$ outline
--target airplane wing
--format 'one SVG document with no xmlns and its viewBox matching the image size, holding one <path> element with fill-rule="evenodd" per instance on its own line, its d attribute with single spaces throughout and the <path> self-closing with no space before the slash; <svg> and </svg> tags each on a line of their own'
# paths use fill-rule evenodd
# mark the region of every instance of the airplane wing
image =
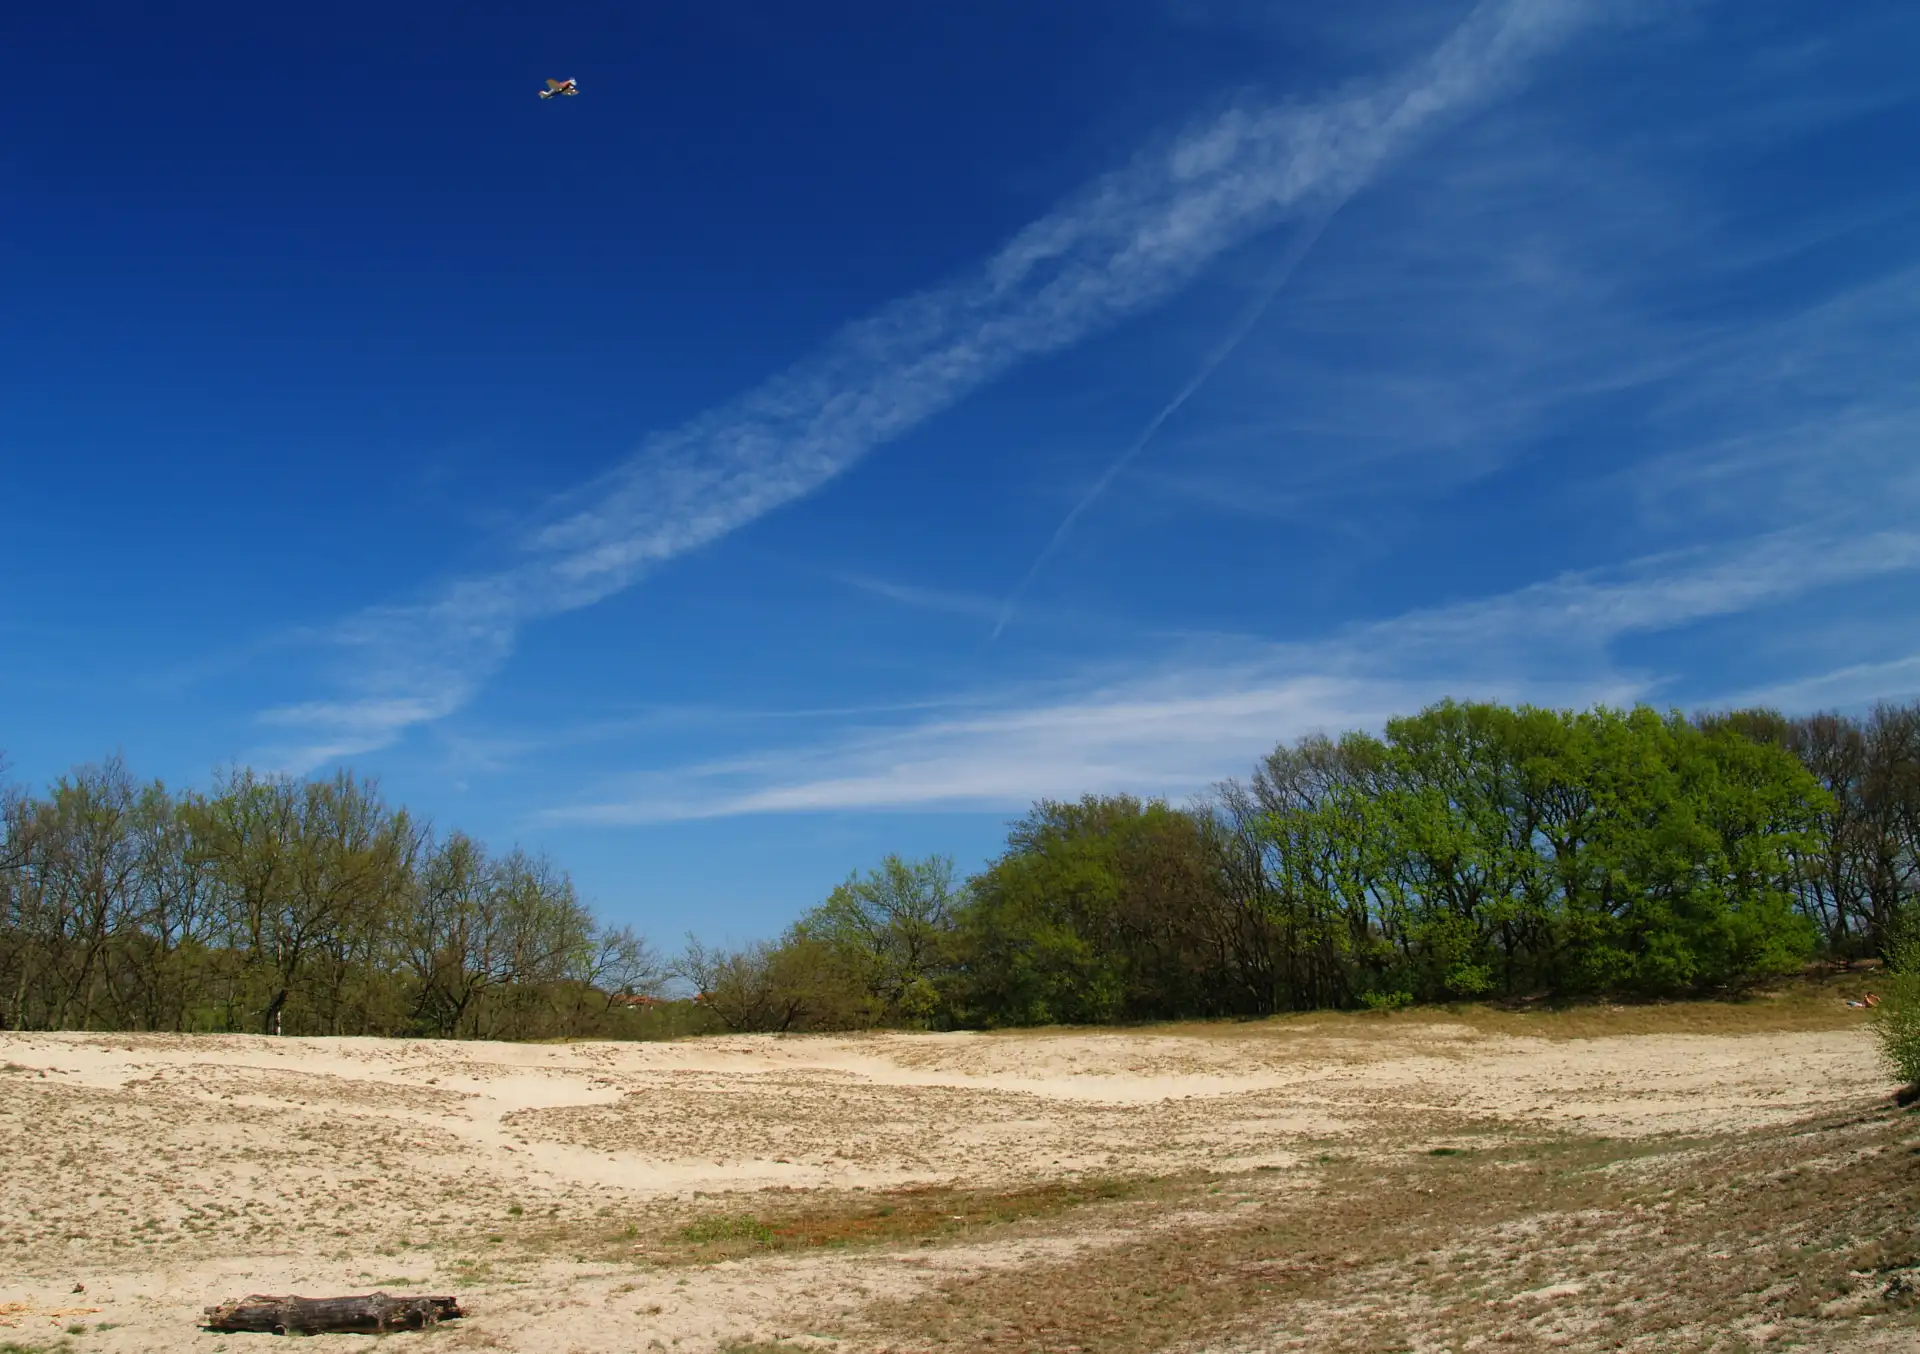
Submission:
<svg viewBox="0 0 1920 1354">
<path fill-rule="evenodd" d="M 550 90 L 557 91 L 563 88 L 566 82 L 549 78 L 546 82 Z"/>
</svg>

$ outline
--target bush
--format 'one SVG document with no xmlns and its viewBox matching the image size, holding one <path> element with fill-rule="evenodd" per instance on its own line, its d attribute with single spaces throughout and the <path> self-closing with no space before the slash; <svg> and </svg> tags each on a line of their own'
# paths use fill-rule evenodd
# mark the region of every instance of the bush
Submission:
<svg viewBox="0 0 1920 1354">
<path fill-rule="evenodd" d="M 1890 949 L 1887 981 L 1875 1014 L 1874 1031 L 1879 1043 L 1883 1061 L 1896 1078 L 1909 1090 L 1920 1089 L 1920 938 L 1910 929 L 1905 937 Z"/>
</svg>

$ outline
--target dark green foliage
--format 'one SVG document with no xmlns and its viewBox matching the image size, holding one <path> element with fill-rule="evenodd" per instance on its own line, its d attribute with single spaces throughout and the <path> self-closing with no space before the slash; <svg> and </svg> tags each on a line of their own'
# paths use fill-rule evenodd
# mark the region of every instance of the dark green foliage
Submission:
<svg viewBox="0 0 1920 1354">
<path fill-rule="evenodd" d="M 1680 993 L 1733 985 L 1797 968 L 1813 951 L 1814 929 L 1794 905 L 1798 862 L 1813 849 L 1824 792 L 1789 753 L 1730 728 L 1704 727 L 1648 710 L 1578 713 L 1446 703 L 1388 724 L 1384 737 L 1309 738 L 1269 755 L 1248 785 L 1225 785 L 1212 803 L 1184 812 L 1121 798 L 1042 808 L 1014 829 L 1007 854 L 981 876 L 958 919 L 960 965 L 947 984 L 952 1019 L 980 1024 L 1224 1014 L 1554 992 Z"/>
<path fill-rule="evenodd" d="M 1220 1014 L 1484 996 L 1534 990 L 1686 990 L 1766 975 L 1801 961 L 1811 940 L 1783 882 L 1820 794 L 1801 768 L 1775 750 L 1642 711 L 1581 714 L 1446 704 L 1389 724 L 1386 737 L 1310 738 L 1268 756 L 1249 785 L 1225 785 L 1212 803 L 1185 813 L 1123 799 L 1045 807 L 1015 830 L 1008 853 L 979 879 L 959 921 L 968 963 L 952 985 L 955 1016 L 979 1021 Z"/>
<path fill-rule="evenodd" d="M 1095 1023 L 1189 1011 L 1213 1013 L 1218 1006 L 1205 982 L 1205 932 L 1215 894 L 1214 867 L 1203 826 L 1190 815 L 1120 796 L 1068 804 L 1044 802 L 1012 829 L 1009 852 L 972 883 L 969 899 L 958 912 L 954 964 L 945 984 L 949 1021 L 972 1024 Z"/>
<path fill-rule="evenodd" d="M 1914 711 L 1880 710 L 1866 725 L 1749 711 L 1694 720 L 1645 708 L 1575 712 L 1447 702 L 1388 724 L 1382 736 L 1308 737 L 1265 758 L 1250 778 L 1187 810 L 1119 795 L 1040 805 L 1011 828 L 1005 853 L 916 924 L 912 971 L 933 1002 L 900 1005 L 902 942 L 873 901 L 934 867 L 891 860 L 864 881 L 850 881 L 784 943 L 827 942 L 819 963 L 857 1022 L 981 1027 L 1237 1015 L 1332 1007 L 1388 1010 L 1417 1001 L 1611 993 L 1661 996 L 1723 991 L 1798 970 L 1823 943 L 1879 944 L 1887 917 L 1915 895 L 1914 838 L 1898 835 L 1914 808 Z M 1879 757 L 1846 801 L 1814 751 L 1850 731 Z M 1836 907 L 1828 877 L 1868 880 Z M 1877 836 L 1849 826 L 1842 844 L 1830 840 L 1835 823 L 1879 822 Z"/>
<path fill-rule="evenodd" d="M 1391 947 L 1389 981 L 1423 999 L 1462 998 L 1536 990 L 1672 993 L 1737 983 L 1798 967 L 1811 953 L 1813 935 L 1791 906 L 1795 852 L 1805 850 L 1822 795 L 1806 771 L 1780 750 L 1648 710 L 1571 713 L 1444 704 L 1413 718 L 1392 721 L 1370 800 L 1377 869 L 1371 926 Z"/>
</svg>

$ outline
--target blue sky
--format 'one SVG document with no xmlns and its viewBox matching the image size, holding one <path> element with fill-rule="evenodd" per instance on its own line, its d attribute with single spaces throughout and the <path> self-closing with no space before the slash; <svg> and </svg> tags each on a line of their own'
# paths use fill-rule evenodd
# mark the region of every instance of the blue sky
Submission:
<svg viewBox="0 0 1920 1354">
<path fill-rule="evenodd" d="M 2 88 L 0 454 L 8 546 L 0 555 L 0 748 L 29 784 L 118 749 L 138 772 L 196 785 L 230 762 L 302 772 L 349 764 L 434 820 L 552 851 L 607 914 L 672 941 L 766 934 L 886 851 L 947 852 L 972 869 L 1033 798 L 1125 789 L 1182 799 L 1305 731 L 1369 726 L 1440 697 L 1850 708 L 1920 693 L 1920 14 L 1910 4 L 1555 0 L 1327 5 L 1220 0 L 980 0 L 944 5 L 688 0 L 657 4 L 13 7 L 0 20 L 16 73 Z M 535 99 L 546 76 L 577 77 L 578 99 Z"/>
</svg>

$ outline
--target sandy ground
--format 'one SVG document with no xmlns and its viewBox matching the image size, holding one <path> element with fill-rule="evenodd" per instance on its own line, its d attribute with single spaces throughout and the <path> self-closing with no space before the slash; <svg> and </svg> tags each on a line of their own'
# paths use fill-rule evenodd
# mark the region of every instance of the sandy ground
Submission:
<svg viewBox="0 0 1920 1354">
<path fill-rule="evenodd" d="M 418 1041 L 0 1034 L 0 1346 L 166 1351 L 278 1348 L 274 1337 L 213 1335 L 196 1328 L 204 1305 L 249 1293 L 458 1292 L 473 1315 L 422 1340 L 444 1349 L 707 1351 L 750 1339 L 799 1339 L 877 1299 L 902 1299 L 940 1279 L 1107 1244 L 1099 1225 L 940 1246 L 780 1254 L 718 1264 L 653 1266 L 528 1247 L 519 1229 L 537 1220 L 559 1238 L 624 1221 L 637 1232 L 774 1191 L 862 1192 L 916 1183 L 999 1189 L 1078 1176 L 1135 1178 L 1270 1169 L 1391 1135 L 1438 1146 L 1516 1130 L 1623 1138 L 1728 1131 L 1775 1124 L 1884 1095 L 1885 1084 L 1863 1030 L 1540 1040 L 1481 1033 L 1466 1025 L 1402 1019 L 1352 1029 L 1281 1022 L 1211 1031 L 712 1039 L 671 1044 L 502 1045 Z M 363 1337 L 329 1337 L 302 1348 L 367 1347 Z"/>
</svg>

